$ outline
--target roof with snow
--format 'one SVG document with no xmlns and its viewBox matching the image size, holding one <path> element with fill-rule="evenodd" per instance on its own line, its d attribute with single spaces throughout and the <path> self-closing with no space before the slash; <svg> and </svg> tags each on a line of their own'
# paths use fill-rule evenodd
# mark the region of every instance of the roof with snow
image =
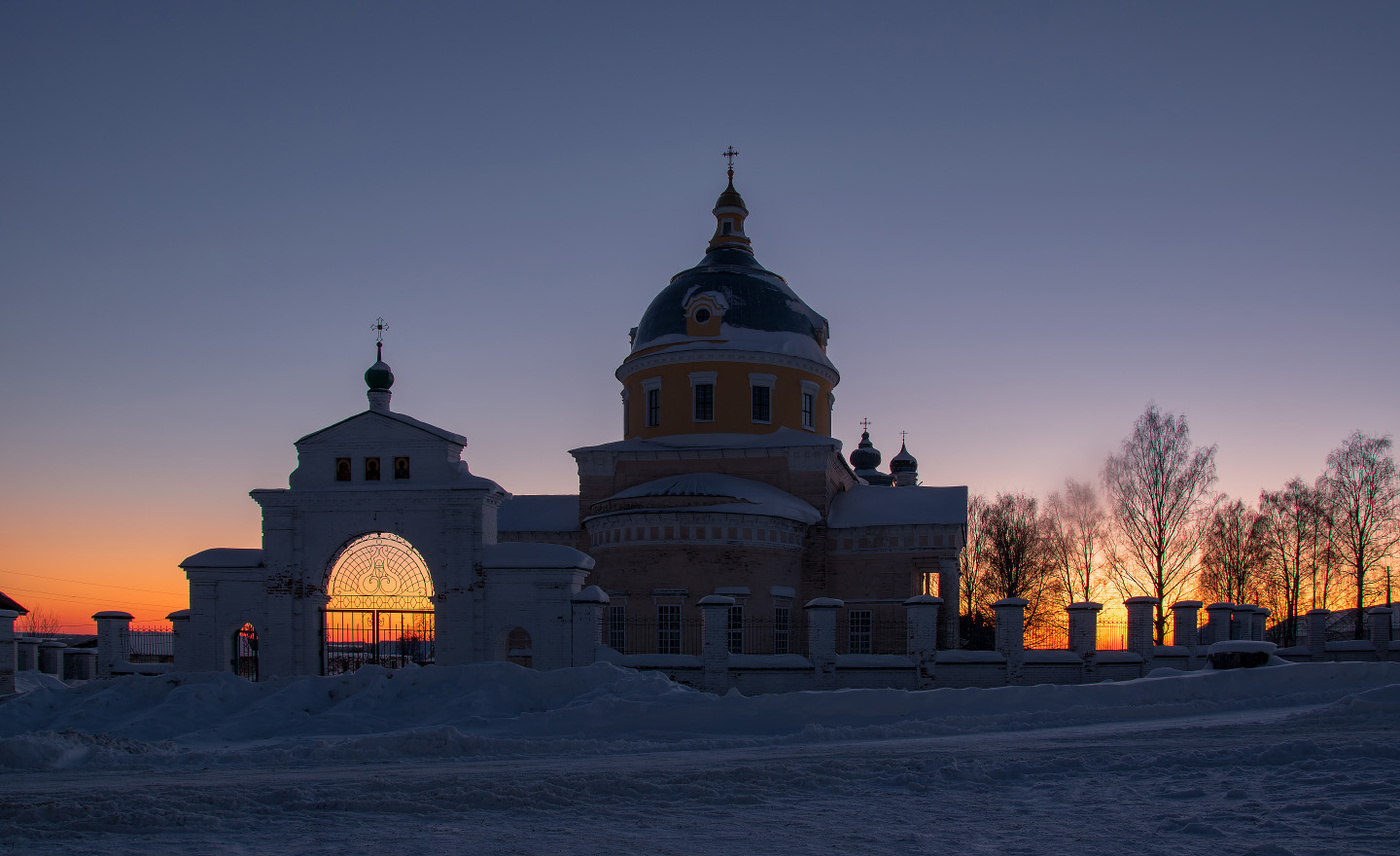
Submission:
<svg viewBox="0 0 1400 856">
<path fill-rule="evenodd" d="M 543 531 L 554 532 L 576 530 L 579 526 L 579 497 L 575 495 L 513 495 L 505 500 L 499 508 L 497 522 L 497 531 L 508 532 Z"/>
<path fill-rule="evenodd" d="M 261 566 L 263 562 L 263 550 L 254 548 L 215 548 L 202 551 L 187 558 L 180 563 L 179 567 L 224 568 L 244 568 Z"/>
<path fill-rule="evenodd" d="M 595 559 L 582 552 L 566 546 L 550 544 L 508 542 L 488 545 L 483 548 L 482 568 L 509 569 L 544 569 L 577 568 L 592 569 Z"/>
<path fill-rule="evenodd" d="M 967 517 L 968 488 L 964 486 L 946 487 L 926 487 L 922 486 L 896 487 L 857 485 L 837 495 L 833 500 L 827 523 L 831 528 L 845 528 L 869 526 L 922 524 L 942 524 L 965 525 Z"/>
<path fill-rule="evenodd" d="M 29 611 L 17 602 L 7 596 L 2 592 L 0 592 L 0 610 L 8 610 L 17 612 L 22 615 Z"/>
<path fill-rule="evenodd" d="M 649 497 L 692 497 L 711 500 L 711 502 L 699 502 L 692 508 L 667 507 L 656 511 L 698 510 L 748 514 L 758 514 L 799 521 L 810 525 L 820 519 L 820 513 L 808 503 L 778 488 L 764 483 L 732 476 L 712 473 L 690 473 L 665 477 L 626 489 L 610 497 L 606 502 Z M 644 513 L 647 509 L 629 509 L 612 513 Z M 733 502 L 713 501 L 725 499 L 736 500 Z"/>
<path fill-rule="evenodd" d="M 710 251 L 698 265 L 675 275 L 648 307 L 638 325 L 631 354 L 665 344 L 710 348 L 774 351 L 810 359 L 834 370 L 817 337 L 827 335 L 828 321 L 802 301 L 781 277 L 761 266 L 750 251 L 733 248 L 721 248 Z M 691 339 L 687 334 L 687 307 L 692 298 L 702 293 L 713 295 L 725 308 L 721 317 L 721 333 L 718 338 Z"/>
<path fill-rule="evenodd" d="M 465 447 L 468 441 L 465 437 L 400 413 L 389 411 L 366 410 L 341 420 L 331 425 L 306 435 L 297 440 L 295 444 L 299 445 L 349 422 L 366 418 L 382 418 L 414 428 L 459 446 Z"/>
</svg>

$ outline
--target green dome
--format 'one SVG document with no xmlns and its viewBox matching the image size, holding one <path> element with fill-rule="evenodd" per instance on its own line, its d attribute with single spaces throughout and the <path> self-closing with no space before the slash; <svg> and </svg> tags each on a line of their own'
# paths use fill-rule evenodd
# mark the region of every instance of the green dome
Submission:
<svg viewBox="0 0 1400 856">
<path fill-rule="evenodd" d="M 394 376 L 389 366 L 381 358 L 365 372 L 364 379 L 370 390 L 389 390 L 394 382 Z"/>
</svg>

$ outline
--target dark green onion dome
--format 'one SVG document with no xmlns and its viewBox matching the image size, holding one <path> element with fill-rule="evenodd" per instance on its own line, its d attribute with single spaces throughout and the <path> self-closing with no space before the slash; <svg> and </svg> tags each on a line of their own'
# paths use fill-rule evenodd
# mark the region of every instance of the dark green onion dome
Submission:
<svg viewBox="0 0 1400 856">
<path fill-rule="evenodd" d="M 364 380 L 370 390 L 389 390 L 394 382 L 394 376 L 388 364 L 379 358 L 364 374 Z"/>
<path fill-rule="evenodd" d="M 850 462 L 853 469 L 858 473 L 865 471 L 873 471 L 877 469 L 882 459 L 881 453 L 873 447 L 868 431 L 863 431 L 858 447 L 850 453 Z"/>
<path fill-rule="evenodd" d="M 634 332 L 631 355 L 657 347 L 676 347 L 769 352 L 809 359 L 834 372 L 824 350 L 829 334 L 829 321 L 804 303 L 782 277 L 759 264 L 742 229 L 748 212 L 732 183 L 719 198 L 714 211 L 718 224 L 706 255 L 697 266 L 676 274 L 648 307 Z M 719 330 L 706 329 L 704 334 L 689 335 L 688 319 L 709 319 L 712 313 L 720 316 Z M 703 312 L 696 316 L 698 300 L 706 306 Z"/>
<path fill-rule="evenodd" d="M 904 443 L 902 443 L 900 452 L 890 460 L 890 470 L 893 473 L 908 472 L 917 472 L 917 460 L 913 455 L 908 452 Z"/>
</svg>

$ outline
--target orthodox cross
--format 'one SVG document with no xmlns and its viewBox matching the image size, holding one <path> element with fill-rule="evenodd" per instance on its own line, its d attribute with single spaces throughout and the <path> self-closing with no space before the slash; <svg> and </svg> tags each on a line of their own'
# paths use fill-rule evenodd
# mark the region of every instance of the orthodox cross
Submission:
<svg viewBox="0 0 1400 856">
<path fill-rule="evenodd" d="M 908 431 L 901 431 L 900 433 L 902 445 L 904 445 L 907 439 Z"/>
<path fill-rule="evenodd" d="M 868 418 L 864 418 L 860 423 L 865 433 L 868 433 L 868 428 L 871 423 Z"/>
<path fill-rule="evenodd" d="M 382 360 L 382 355 L 383 333 L 390 327 L 382 317 L 377 317 L 371 328 L 376 332 L 377 359 Z"/>
<path fill-rule="evenodd" d="M 728 168 L 728 176 L 731 182 L 734 174 L 733 167 L 733 160 L 739 153 L 730 145 L 722 155 L 727 158 Z"/>
</svg>

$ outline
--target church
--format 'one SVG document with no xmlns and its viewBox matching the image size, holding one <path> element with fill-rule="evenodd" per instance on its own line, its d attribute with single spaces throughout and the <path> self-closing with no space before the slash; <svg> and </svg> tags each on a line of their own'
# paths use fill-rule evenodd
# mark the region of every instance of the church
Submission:
<svg viewBox="0 0 1400 856">
<path fill-rule="evenodd" d="M 831 326 L 778 275 L 759 264 L 746 230 L 747 205 L 733 184 L 732 158 L 726 187 L 714 206 L 715 229 L 700 263 L 673 276 L 641 314 L 616 375 L 621 387 L 621 440 L 570 450 L 578 466 L 577 495 L 517 495 L 468 469 L 465 438 L 392 409 L 393 374 L 381 355 L 365 375 L 369 409 L 297 440 L 298 464 L 286 488 L 252 491 L 263 513 L 262 549 L 204 551 L 181 563 L 190 582 L 189 655 L 193 669 L 235 669 L 248 675 L 336 673 L 362 664 L 461 663 L 504 659 L 545 669 L 606 658 L 639 666 L 699 653 L 700 601 L 719 595 L 727 606 L 727 645 L 731 655 L 803 654 L 802 606 L 820 598 L 842 603 L 838 637 L 841 654 L 898 654 L 905 650 L 904 603 L 913 595 L 940 595 L 937 647 L 958 647 L 958 559 L 966 523 L 968 488 L 920 485 L 916 460 L 903 445 L 885 472 L 867 431 L 847 461 L 832 431 L 833 392 L 841 377 L 826 353 Z"/>
</svg>

